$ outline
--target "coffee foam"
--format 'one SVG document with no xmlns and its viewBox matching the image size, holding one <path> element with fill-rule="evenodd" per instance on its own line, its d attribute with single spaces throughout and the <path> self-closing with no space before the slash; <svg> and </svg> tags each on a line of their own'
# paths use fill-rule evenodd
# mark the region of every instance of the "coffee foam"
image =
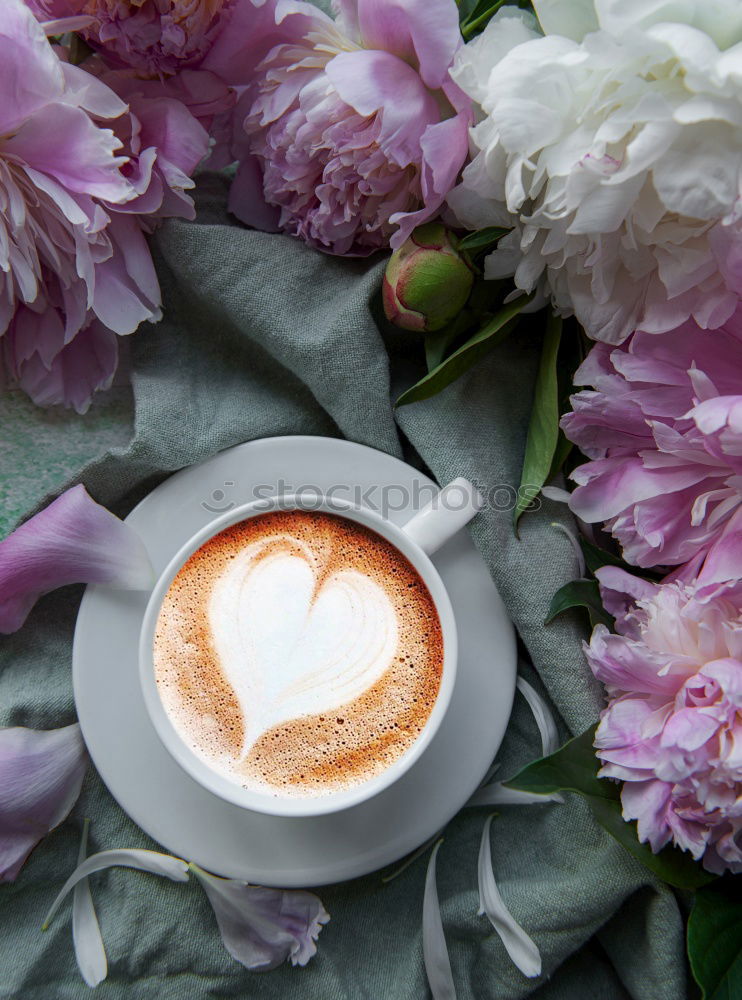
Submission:
<svg viewBox="0 0 742 1000">
<path fill-rule="evenodd" d="M 313 795 L 351 787 L 385 770 L 409 749 L 425 725 L 440 688 L 443 654 L 441 627 L 432 598 L 416 570 L 389 542 L 367 528 L 335 515 L 294 511 L 260 515 L 225 530 L 200 548 L 179 571 L 166 595 L 156 625 L 154 648 L 155 676 L 165 709 L 183 739 L 218 772 L 246 787 L 282 795 Z"/>
</svg>

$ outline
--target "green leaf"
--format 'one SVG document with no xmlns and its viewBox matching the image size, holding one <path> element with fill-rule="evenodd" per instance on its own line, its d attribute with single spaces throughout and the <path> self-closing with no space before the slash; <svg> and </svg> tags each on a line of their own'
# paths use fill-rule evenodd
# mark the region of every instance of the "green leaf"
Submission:
<svg viewBox="0 0 742 1000">
<path fill-rule="evenodd" d="M 702 990 L 703 1000 L 742 1000 L 742 878 L 727 877 L 699 890 L 695 897 L 688 923 L 687 936 L 688 955 L 694 978 Z"/>
<path fill-rule="evenodd" d="M 473 325 L 473 314 L 466 308 L 456 316 L 454 320 L 442 329 L 425 335 L 425 355 L 428 372 L 432 371 L 441 364 L 452 345 L 465 334 L 468 328 Z"/>
<path fill-rule="evenodd" d="M 545 482 L 548 483 L 560 472 L 564 464 L 571 453 L 574 446 L 572 442 L 568 440 L 561 429 L 558 432 L 558 439 L 551 465 Z"/>
<path fill-rule="evenodd" d="M 575 792 L 585 798 L 597 822 L 632 855 L 661 879 L 676 888 L 694 889 L 707 884 L 714 878 L 687 854 L 672 846 L 666 847 L 657 854 L 653 854 L 649 846 L 639 842 L 635 823 L 624 821 L 621 813 L 620 786 L 610 779 L 597 778 L 599 764 L 594 748 L 595 726 L 584 733 L 571 740 L 553 754 L 532 763 L 504 784 L 508 787 L 538 794 L 548 794 L 560 791 Z"/>
<path fill-rule="evenodd" d="M 508 228 L 498 227 L 487 227 L 471 233 L 461 239 L 458 245 L 458 249 L 470 252 L 477 252 L 489 249 L 495 245 L 505 235 L 512 230 Z"/>
<path fill-rule="evenodd" d="M 461 30 L 463 38 L 468 41 L 474 35 L 482 31 L 491 18 L 503 5 L 506 0 L 479 0 L 471 11 L 461 24 Z"/>
<path fill-rule="evenodd" d="M 593 574 L 598 569 L 604 566 L 615 566 L 624 569 L 628 569 L 627 564 L 619 557 L 600 548 L 581 536 L 580 543 L 588 570 Z"/>
<path fill-rule="evenodd" d="M 400 396 L 395 405 L 400 406 L 432 397 L 466 372 L 509 335 L 516 326 L 518 315 L 532 297 L 522 296 L 515 301 L 504 306 L 476 333 L 447 358 L 425 376 L 415 385 Z"/>
<path fill-rule="evenodd" d="M 561 335 L 562 323 L 560 318 L 549 314 L 546 326 L 539 368 L 534 389 L 533 403 L 527 436 L 520 488 L 513 515 L 513 522 L 516 527 L 522 513 L 547 480 L 557 446 L 559 431 L 559 413 L 558 384 L 556 363 Z"/>
<path fill-rule="evenodd" d="M 551 602 L 544 625 L 548 625 L 556 617 L 568 609 L 582 606 L 588 610 L 591 625 L 594 629 L 596 624 L 600 623 L 612 628 L 614 624 L 614 620 L 603 607 L 598 584 L 596 580 L 578 579 L 566 584 L 555 593 Z"/>
</svg>

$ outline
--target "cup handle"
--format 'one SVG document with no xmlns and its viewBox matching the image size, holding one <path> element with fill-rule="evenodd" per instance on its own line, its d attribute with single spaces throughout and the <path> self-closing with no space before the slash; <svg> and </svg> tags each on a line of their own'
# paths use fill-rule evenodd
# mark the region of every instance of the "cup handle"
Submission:
<svg viewBox="0 0 742 1000">
<path fill-rule="evenodd" d="M 444 543 L 471 520 L 483 505 L 483 500 L 475 486 L 465 478 L 459 477 L 441 489 L 437 496 L 411 518 L 401 529 L 429 556 L 440 548 Z"/>
</svg>

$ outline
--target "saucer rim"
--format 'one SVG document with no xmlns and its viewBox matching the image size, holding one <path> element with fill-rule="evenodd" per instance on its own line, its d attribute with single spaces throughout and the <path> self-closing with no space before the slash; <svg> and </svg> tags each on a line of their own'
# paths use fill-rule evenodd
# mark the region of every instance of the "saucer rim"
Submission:
<svg viewBox="0 0 742 1000">
<path fill-rule="evenodd" d="M 288 888 L 333 884 L 373 873 L 408 855 L 446 825 L 463 807 L 484 776 L 503 739 L 512 707 L 517 671 L 516 633 L 486 566 L 468 534 L 460 531 L 440 552 L 450 547 L 451 574 L 465 558 L 472 564 L 467 571 L 479 576 L 478 588 L 489 591 L 493 604 L 489 617 L 498 619 L 492 660 L 497 662 L 490 673 L 480 671 L 480 680 L 491 685 L 492 711 L 500 723 L 476 734 L 461 726 L 461 732 L 481 761 L 475 772 L 467 767 L 457 788 L 438 784 L 439 775 L 422 771 L 434 743 L 403 778 L 417 777 L 419 789 L 410 796 L 420 803 L 423 795 L 432 795 L 435 806 L 445 800 L 445 815 L 434 827 L 421 828 L 413 806 L 405 801 L 407 823 L 390 838 L 384 812 L 388 797 L 402 781 L 350 810 L 306 819 L 257 813 L 216 799 L 178 767 L 180 789 L 174 799 L 183 812 L 182 797 L 187 794 L 195 808 L 196 790 L 210 798 L 210 812 L 225 834 L 236 834 L 238 826 L 253 824 L 263 847 L 281 839 L 305 841 L 301 825 L 325 823 L 325 832 L 305 830 L 321 842 L 316 860 L 298 867 L 275 861 L 273 867 L 252 865 L 242 840 L 228 847 L 231 857 L 209 855 L 211 826 L 184 834 L 177 817 L 162 808 L 157 816 L 142 813 L 143 799 L 138 782 L 144 779 L 145 787 L 154 768 L 147 767 L 123 780 L 110 762 L 116 756 L 112 733 L 100 732 L 86 679 L 88 670 L 98 670 L 99 657 L 88 663 L 88 620 L 98 606 L 122 619 L 137 614 L 137 594 L 112 591 L 99 585 L 88 586 L 81 602 L 73 648 L 73 688 L 82 732 L 102 781 L 128 816 L 156 842 L 218 874 Z M 324 466 L 322 476 L 332 472 L 353 487 L 360 485 L 347 470 L 355 458 L 375 469 L 379 482 L 395 482 L 400 477 L 438 488 L 431 478 L 397 457 L 356 442 L 314 435 L 283 435 L 254 439 L 223 450 L 166 478 L 136 505 L 125 520 L 136 524 L 143 516 L 166 527 L 172 519 L 156 510 L 158 498 L 179 497 L 189 483 L 189 499 L 197 498 L 198 487 L 209 473 L 222 469 L 225 459 L 243 463 L 242 471 L 254 488 L 261 478 L 260 466 L 275 469 L 278 461 L 290 466 L 293 451 L 299 470 L 309 459 Z M 332 839 L 334 833 L 326 824 L 343 817 L 347 833 L 365 833 L 370 819 L 381 834 L 369 845 L 352 845 L 351 851 L 338 835 L 334 847 L 346 849 L 342 857 L 329 857 L 324 838 Z M 147 717 L 146 721 L 164 757 L 168 757 Z M 476 621 L 475 628 L 491 629 L 492 622 Z M 183 542 L 172 541 L 171 555 Z M 460 613 L 451 594 L 455 615 Z M 460 669 L 456 682 L 460 683 L 464 673 Z M 368 817 L 369 807 L 377 816 Z M 129 741 L 137 734 L 129 730 Z"/>
</svg>

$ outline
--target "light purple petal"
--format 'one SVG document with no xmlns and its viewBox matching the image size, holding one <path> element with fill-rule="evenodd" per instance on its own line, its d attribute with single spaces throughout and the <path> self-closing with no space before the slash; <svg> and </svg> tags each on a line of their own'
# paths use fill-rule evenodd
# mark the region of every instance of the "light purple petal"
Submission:
<svg viewBox="0 0 742 1000">
<path fill-rule="evenodd" d="M 3 0 L 0 28 L 0 92 L 5 97 L 0 104 L 0 134 L 10 134 L 26 119 L 61 95 L 63 90 L 63 78 L 60 62 L 47 41 L 44 31 L 21 0 Z"/>
<path fill-rule="evenodd" d="M 432 851 L 427 870 L 423 906 L 422 934 L 425 969 L 433 1000 L 456 1000 L 456 992 L 442 922 L 436 882 L 436 865 L 437 857 L 442 841 L 439 841 Z"/>
<path fill-rule="evenodd" d="M 338 54 L 326 67 L 326 74 L 342 100 L 364 117 L 381 110 L 382 128 L 378 143 L 400 167 L 420 160 L 420 140 L 429 122 L 438 120 L 439 113 L 434 98 L 425 88 L 420 77 L 410 66 L 386 52 L 362 50 Z"/>
<path fill-rule="evenodd" d="M 362 45 L 366 48 L 386 51 L 417 67 L 424 82 L 431 89 L 441 88 L 446 79 L 453 57 L 461 42 L 457 7 L 451 0 L 357 0 L 357 24 Z M 351 3 L 345 3 L 344 8 L 352 7 Z"/>
<path fill-rule="evenodd" d="M 161 317 L 161 297 L 159 285 L 150 252 L 141 229 L 135 220 L 123 215 L 117 215 L 111 222 L 108 229 L 117 251 L 106 261 L 96 268 L 95 287 L 92 309 L 102 324 L 119 335 L 127 335 L 134 332 L 141 323 L 146 321 L 157 322 Z"/>
<path fill-rule="evenodd" d="M 421 179 L 424 204 L 421 209 L 410 213 L 396 213 L 389 218 L 391 222 L 400 227 L 389 242 L 393 250 L 399 248 L 411 234 L 415 228 L 437 214 L 454 185 L 467 156 L 468 148 L 468 133 L 471 117 L 469 113 L 461 112 L 454 117 L 427 126 L 420 139 L 420 147 L 423 155 Z"/>
<path fill-rule="evenodd" d="M 669 807 L 671 786 L 664 782 L 652 780 L 641 782 L 628 782 L 624 784 L 621 796 L 623 808 L 623 818 L 628 821 L 635 819 L 638 821 L 638 834 L 640 842 L 649 842 L 653 853 L 659 852 L 671 839 L 671 831 L 665 818 Z"/>
<path fill-rule="evenodd" d="M 597 344 L 576 374 L 577 382 L 595 387 L 572 396 L 573 412 L 562 419 L 564 431 L 592 461 L 572 473 L 578 485 L 569 504 L 580 517 L 591 522 L 607 521 L 606 529 L 621 543 L 626 560 L 644 566 L 684 564 L 701 556 L 714 544 L 742 504 L 742 401 L 739 374 L 742 364 L 742 309 L 738 309 L 719 330 L 702 330 L 693 321 L 661 334 L 634 333 L 620 348 Z"/>
<path fill-rule="evenodd" d="M 490 833 L 491 824 L 494 817 L 490 815 L 485 822 L 482 835 L 478 864 L 478 875 L 480 902 L 479 915 L 486 914 L 513 962 L 526 977 L 533 978 L 540 975 L 542 967 L 540 952 L 531 938 L 513 917 L 502 899 L 495 880 L 491 856 Z"/>
<path fill-rule="evenodd" d="M 3 153 L 16 157 L 37 171 L 50 175 L 69 191 L 84 193 L 113 202 L 126 201 L 133 196 L 133 190 L 119 169 L 126 161 L 124 157 L 114 155 L 122 146 L 111 131 L 101 129 L 95 125 L 83 110 L 59 103 L 42 108 L 10 138 L 3 140 Z"/>
<path fill-rule="evenodd" d="M 45 357 L 43 352 L 45 319 L 59 320 L 56 311 L 49 310 L 45 317 L 39 317 L 27 310 L 20 311 L 30 318 L 30 323 L 20 324 L 17 317 L 12 329 L 5 338 L 5 360 L 19 385 L 38 406 L 62 405 L 73 408 L 80 414 L 87 412 L 95 392 L 110 387 L 118 365 L 118 337 L 95 319 L 68 342 L 64 343 L 64 331 L 60 325 L 54 349 Z"/>
<path fill-rule="evenodd" d="M 303 891 L 277 890 L 250 885 L 240 880 L 219 878 L 206 872 L 192 863 L 190 869 L 200 882 L 213 908 L 224 946 L 234 959 L 250 970 L 267 971 L 290 959 L 292 965 L 305 965 L 316 952 L 316 940 L 323 926 L 330 918 L 318 897 L 311 893 Z"/>
<path fill-rule="evenodd" d="M 46 508 L 26 522 L 0 543 L 0 632 L 10 633 L 20 628 L 37 599 L 47 592 L 72 583 L 104 583 L 121 589 L 146 590 L 153 584 L 153 571 L 146 549 L 136 532 L 91 498 L 83 486 L 79 485 L 68 490 Z"/>
<path fill-rule="evenodd" d="M 259 162 L 255 156 L 245 156 L 239 163 L 238 168 L 230 188 L 228 205 L 229 211 L 246 224 L 265 232 L 279 232 L 280 211 L 277 207 L 266 203 L 263 188 L 263 176 Z"/>
<path fill-rule="evenodd" d="M 599 584 L 602 603 L 605 608 L 616 620 L 620 631 L 623 631 L 626 616 L 630 609 L 637 600 L 647 600 L 654 596 L 656 589 L 656 585 L 614 566 L 599 567 L 595 574 Z"/>
<path fill-rule="evenodd" d="M 66 818 L 79 795 L 88 760 L 78 724 L 47 732 L 17 727 L 0 729 L 0 882 L 13 882 L 30 852 L 43 837 Z"/>
</svg>

